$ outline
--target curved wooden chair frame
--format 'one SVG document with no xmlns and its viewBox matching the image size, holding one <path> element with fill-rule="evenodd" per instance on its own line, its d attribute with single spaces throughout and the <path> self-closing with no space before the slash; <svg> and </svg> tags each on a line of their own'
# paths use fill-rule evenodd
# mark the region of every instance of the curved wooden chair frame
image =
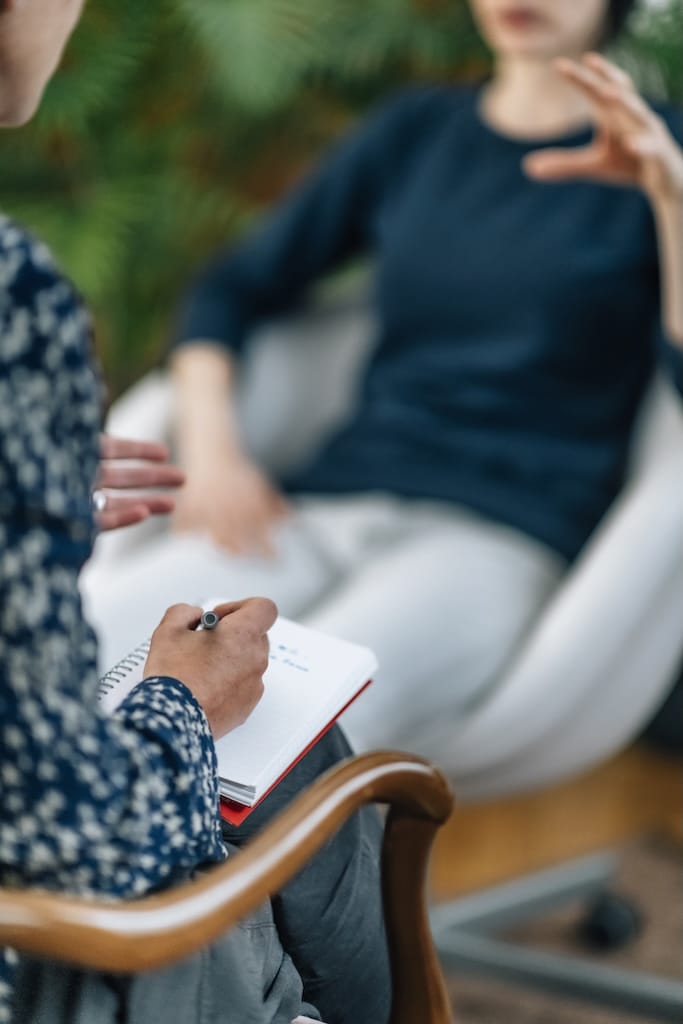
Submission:
<svg viewBox="0 0 683 1024">
<path fill-rule="evenodd" d="M 349 760 L 319 779 L 237 856 L 172 891 L 121 904 L 107 904 L 33 891 L 0 890 L 0 946 L 10 946 L 24 953 L 86 969 L 131 973 L 157 968 L 189 955 L 231 927 L 250 911 L 279 890 L 359 807 L 371 803 L 389 804 L 382 854 L 382 885 L 393 981 L 392 1024 L 450 1024 L 453 1016 L 430 934 L 425 899 L 427 864 L 435 833 L 451 814 L 453 799 L 448 783 L 437 769 L 418 758 L 389 753 L 378 753 Z"/>
</svg>

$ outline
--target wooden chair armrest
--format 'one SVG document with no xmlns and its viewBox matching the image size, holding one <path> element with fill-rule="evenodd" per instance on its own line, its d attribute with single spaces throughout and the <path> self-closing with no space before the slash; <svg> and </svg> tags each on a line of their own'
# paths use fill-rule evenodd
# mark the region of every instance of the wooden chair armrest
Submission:
<svg viewBox="0 0 683 1024">
<path fill-rule="evenodd" d="M 391 753 L 376 753 L 346 761 L 315 782 L 235 857 L 173 890 L 118 905 L 32 891 L 0 890 L 0 946 L 10 946 L 22 952 L 97 971 L 134 973 L 157 968 L 189 955 L 219 936 L 283 886 L 358 808 L 369 803 L 389 803 L 382 854 L 384 905 L 394 985 L 393 1024 L 445 1024 L 451 1016 L 428 925 L 425 895 L 427 864 L 435 832 L 451 813 L 453 798 L 443 775 L 422 759 Z"/>
</svg>

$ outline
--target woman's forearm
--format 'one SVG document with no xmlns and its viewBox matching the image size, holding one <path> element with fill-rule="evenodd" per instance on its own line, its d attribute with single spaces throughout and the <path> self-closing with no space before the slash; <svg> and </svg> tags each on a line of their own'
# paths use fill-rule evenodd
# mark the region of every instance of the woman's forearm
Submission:
<svg viewBox="0 0 683 1024">
<path fill-rule="evenodd" d="M 271 532 L 275 522 L 286 510 L 283 500 L 243 448 L 232 400 L 234 373 L 233 357 L 225 346 L 202 339 L 176 351 L 173 367 L 176 389 L 176 416 L 178 456 L 186 471 L 187 483 L 178 497 L 174 527 L 179 532 L 199 533 L 210 536 L 215 544 L 236 554 L 272 552 Z"/>
<path fill-rule="evenodd" d="M 664 329 L 672 342 L 683 349 L 683 196 L 660 203 L 654 203 L 653 207 L 657 228 L 661 273 L 662 301 L 662 313 Z"/>
<path fill-rule="evenodd" d="M 178 457 L 181 465 L 197 467 L 213 461 L 217 452 L 224 456 L 239 456 L 241 452 L 237 423 L 232 407 L 232 399 L 234 376 L 234 361 L 227 349 L 207 340 L 188 345 L 175 352 L 172 368 L 175 393 L 175 422 Z"/>
</svg>

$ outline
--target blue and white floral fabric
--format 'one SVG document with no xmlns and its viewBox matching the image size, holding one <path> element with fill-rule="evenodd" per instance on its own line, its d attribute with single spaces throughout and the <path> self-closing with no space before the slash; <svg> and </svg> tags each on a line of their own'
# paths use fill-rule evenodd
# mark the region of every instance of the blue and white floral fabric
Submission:
<svg viewBox="0 0 683 1024">
<path fill-rule="evenodd" d="M 89 555 L 94 533 L 90 496 L 97 467 L 101 387 L 92 361 L 91 323 L 74 289 L 57 271 L 46 249 L 8 219 L 0 216 L 0 886 L 41 887 L 79 894 L 119 898 L 137 896 L 172 881 L 202 863 L 223 860 L 225 853 L 220 834 L 215 750 L 206 717 L 188 689 L 174 678 L 151 678 L 136 688 L 112 717 L 105 717 L 96 703 L 96 652 L 94 636 L 82 617 L 77 574 Z M 0 959 L 0 1023 L 11 1020 L 11 954 Z"/>
</svg>

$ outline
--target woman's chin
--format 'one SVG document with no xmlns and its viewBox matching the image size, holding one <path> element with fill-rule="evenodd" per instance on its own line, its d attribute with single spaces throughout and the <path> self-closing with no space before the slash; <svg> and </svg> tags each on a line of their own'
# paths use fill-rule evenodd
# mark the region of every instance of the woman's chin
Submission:
<svg viewBox="0 0 683 1024">
<path fill-rule="evenodd" d="M 540 61 L 545 60 L 549 61 L 566 53 L 568 48 L 566 39 L 562 39 L 556 33 L 545 31 L 523 32 L 499 31 L 493 41 L 493 48 L 500 58 L 517 60 L 522 59 Z"/>
</svg>

